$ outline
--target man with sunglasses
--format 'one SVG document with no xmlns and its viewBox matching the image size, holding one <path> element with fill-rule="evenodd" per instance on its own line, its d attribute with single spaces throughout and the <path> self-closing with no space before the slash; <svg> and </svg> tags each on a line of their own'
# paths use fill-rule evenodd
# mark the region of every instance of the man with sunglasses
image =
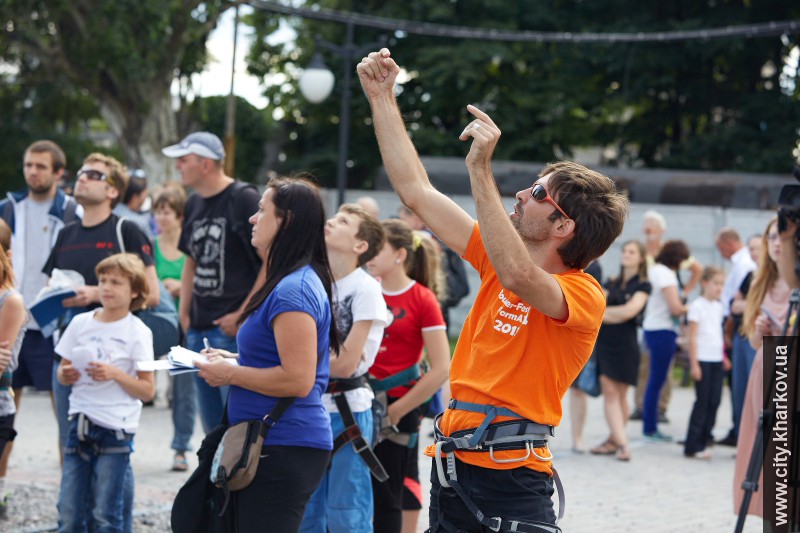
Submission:
<svg viewBox="0 0 800 533">
<path fill-rule="evenodd" d="M 451 366 L 451 402 L 436 424 L 436 443 L 425 451 L 434 458 L 431 478 L 430 531 L 559 531 L 551 497 L 554 491 L 552 462 L 546 443 L 561 419 L 561 400 L 591 354 L 603 318 L 605 299 L 599 283 L 581 270 L 607 250 L 621 232 L 628 209 L 627 199 L 618 193 L 611 179 L 575 163 L 562 162 L 546 166 L 530 187 L 517 193 L 513 213 L 506 214 L 491 169 L 491 157 L 501 133 L 489 116 L 471 105 L 466 108 L 475 118 L 458 138 L 473 141 L 466 159 L 478 221 L 432 186 L 408 134 L 394 95 L 394 84 L 400 69 L 386 48 L 365 57 L 356 69 L 371 107 L 375 131 L 386 171 L 402 202 L 418 214 L 439 238 L 473 265 L 481 275 L 480 289 L 460 335 Z"/>
</svg>

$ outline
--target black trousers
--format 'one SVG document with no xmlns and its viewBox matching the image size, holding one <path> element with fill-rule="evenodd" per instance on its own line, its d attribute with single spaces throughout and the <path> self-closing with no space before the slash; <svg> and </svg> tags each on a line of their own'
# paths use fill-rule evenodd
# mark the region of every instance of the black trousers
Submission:
<svg viewBox="0 0 800 533">
<path fill-rule="evenodd" d="M 720 404 L 723 384 L 722 362 L 700 362 L 702 377 L 700 381 L 695 382 L 696 398 L 691 414 L 684 450 L 684 454 L 694 454 L 705 449 L 708 441 L 712 438 L 712 431 L 715 424 L 717 411 Z"/>
<path fill-rule="evenodd" d="M 249 532 L 293 533 L 298 531 L 305 511 L 306 504 L 319 484 L 327 467 L 330 455 L 330 451 L 307 447 L 283 446 L 264 446 L 256 475 L 248 487 L 231 494 L 233 502 L 237 532 Z"/>
<path fill-rule="evenodd" d="M 400 533 L 402 526 L 402 515 L 404 499 L 404 479 L 411 473 L 418 472 L 418 468 L 409 467 L 412 461 L 416 464 L 417 456 L 409 453 L 410 447 L 399 445 L 388 440 L 384 440 L 374 447 L 374 452 L 381 462 L 390 478 L 381 484 L 372 478 L 374 506 L 373 526 L 374 532 L 387 533 Z M 402 418 L 397 425 L 399 431 L 412 433 L 418 432 L 422 412 L 419 407 L 414 409 Z M 390 404 L 397 400 L 390 399 Z"/>
<path fill-rule="evenodd" d="M 496 470 L 474 466 L 456 460 L 456 473 L 458 481 L 482 513 L 489 517 L 499 516 L 504 519 L 534 521 L 554 524 L 556 519 L 551 498 L 554 492 L 553 480 L 548 474 L 521 467 L 509 470 Z M 448 532 L 443 525 L 445 521 L 452 530 L 480 533 L 487 531 L 467 507 L 457 493 L 451 488 L 442 487 L 439 482 L 436 465 L 434 458 L 431 470 L 431 495 L 429 513 L 430 526 L 428 533 Z"/>
</svg>

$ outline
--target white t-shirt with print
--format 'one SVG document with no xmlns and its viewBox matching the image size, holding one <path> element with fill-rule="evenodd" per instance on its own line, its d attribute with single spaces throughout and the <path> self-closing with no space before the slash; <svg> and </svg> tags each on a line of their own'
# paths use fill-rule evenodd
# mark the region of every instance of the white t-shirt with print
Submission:
<svg viewBox="0 0 800 533">
<path fill-rule="evenodd" d="M 361 268 L 357 269 L 334 283 L 333 294 L 335 317 L 342 341 L 346 338 L 355 322 L 368 320 L 373 322 L 368 334 L 364 349 L 364 353 L 353 376 L 359 376 L 365 374 L 374 362 L 381 344 L 384 329 L 388 323 L 387 316 L 388 311 L 383 297 L 380 283 Z M 374 395 L 370 389 L 362 387 L 345 393 L 349 405 L 353 414 L 370 409 Z M 329 412 L 334 413 L 339 410 L 330 394 L 323 394 L 323 402 Z"/>
<path fill-rule="evenodd" d="M 698 361 L 705 362 L 721 362 L 723 358 L 724 343 L 722 323 L 724 312 L 722 303 L 717 300 L 709 300 L 701 296 L 690 304 L 687 316 L 689 322 L 694 322 L 698 323 L 697 338 L 697 351 Z"/>
<path fill-rule="evenodd" d="M 112 322 L 99 322 L 94 316 L 97 310 L 76 315 L 64 332 L 55 348 L 56 353 L 66 359 L 71 359 L 74 348 L 91 350 L 100 362 L 109 363 L 121 369 L 130 376 L 136 376 L 136 363 L 142 361 L 150 361 L 154 359 L 153 353 L 152 332 L 141 320 L 130 313 L 122 319 Z M 82 413 L 97 425 L 114 430 L 120 429 L 130 433 L 135 433 L 138 427 L 142 406 L 142 402 L 130 395 L 114 380 L 96 381 L 89 379 L 82 379 L 72 386 L 69 405 L 69 415 Z"/>
<path fill-rule="evenodd" d="M 675 325 L 667 303 L 662 290 L 667 287 L 673 286 L 678 287 L 678 281 L 676 273 L 662 264 L 658 263 L 648 269 L 648 279 L 652 286 L 652 291 L 646 305 L 643 323 L 643 330 L 649 331 L 664 330 L 671 330 L 675 329 Z"/>
</svg>

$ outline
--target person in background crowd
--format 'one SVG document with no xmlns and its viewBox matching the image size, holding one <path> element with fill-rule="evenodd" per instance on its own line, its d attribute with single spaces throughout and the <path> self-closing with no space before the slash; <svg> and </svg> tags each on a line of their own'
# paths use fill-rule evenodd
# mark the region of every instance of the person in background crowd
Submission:
<svg viewBox="0 0 800 533">
<path fill-rule="evenodd" d="M 629 414 L 627 395 L 628 387 L 636 385 L 640 355 L 637 334 L 638 323 L 652 289 L 648 279 L 645 246 L 636 240 L 624 243 L 622 247 L 620 272 L 618 276 L 607 281 L 604 288 L 606 295 L 606 308 L 601 329 L 595 346 L 601 389 L 603 395 L 605 415 L 610 432 L 605 442 L 591 449 L 593 455 L 614 455 L 621 461 L 630 461 L 631 455 L 625 428 Z"/>
<path fill-rule="evenodd" d="M 711 453 L 707 446 L 714 441 L 712 432 L 721 398 L 723 377 L 724 345 L 722 330 L 723 305 L 720 301 L 725 279 L 724 271 L 716 267 L 706 267 L 701 278 L 701 295 L 690 304 L 688 311 L 688 339 L 691 375 L 695 383 L 696 399 L 691 412 L 684 448 L 684 455 L 689 458 L 710 459 Z"/>
<path fill-rule="evenodd" d="M 154 216 L 159 235 L 153 240 L 156 269 L 158 276 L 178 306 L 181 286 L 180 277 L 182 273 L 186 257 L 178 247 L 184 215 L 186 196 L 182 188 L 178 185 L 164 188 L 156 198 L 153 208 Z M 189 372 L 172 376 L 172 416 L 174 435 L 171 447 L 175 452 L 172 467 L 173 471 L 188 471 L 187 453 L 190 449 L 190 442 L 195 425 L 196 409 L 195 379 Z"/>
<path fill-rule="evenodd" d="M 756 269 L 756 263 L 751 257 L 749 249 L 742 242 L 738 233 L 734 229 L 725 227 L 719 231 L 716 238 L 715 244 L 722 257 L 731 262 L 731 267 L 726 277 L 721 297 L 726 332 L 725 341 L 726 350 L 729 351 L 731 364 L 730 381 L 733 412 L 733 426 L 727 436 L 717 443 L 724 445 L 735 446 L 737 440 L 742 408 L 747 381 L 755 354 L 746 337 L 739 332 L 736 325 L 739 321 L 731 310 L 731 305 L 745 278 Z"/>
<path fill-rule="evenodd" d="M 120 203 L 115 206 L 113 212 L 116 216 L 129 219 L 136 223 L 143 232 L 151 239 L 153 238 L 153 229 L 151 213 L 148 208 L 150 201 L 148 189 L 148 182 L 146 174 L 142 169 L 129 170 L 129 180 L 125 195 Z"/>
<path fill-rule="evenodd" d="M 79 219 L 83 209 L 57 186 L 65 173 L 66 157 L 62 149 L 54 142 L 47 140 L 33 142 L 26 150 L 23 157 L 23 174 L 27 188 L 18 192 L 9 192 L 6 199 L 0 201 L 0 215 L 12 232 L 11 253 L 17 289 L 22 295 L 27 307 L 33 303 L 41 290 L 47 283 L 47 278 L 42 269 L 61 229 L 67 224 Z M 33 387 L 39 391 L 48 391 L 53 402 L 52 370 L 53 366 L 53 337 L 43 337 L 36 321 L 31 318 L 26 325 L 26 332 L 19 352 L 18 365 L 12 377 L 12 386 L 16 408 L 20 408 L 24 387 Z M 9 442 L 0 458 L 0 478 L 5 478 L 13 442 Z"/>
<path fill-rule="evenodd" d="M 386 394 L 388 401 L 387 419 L 398 432 L 384 433 L 385 438 L 375 446 L 375 452 L 389 475 L 386 482 L 372 481 L 375 503 L 374 527 L 377 532 L 400 533 L 402 529 L 416 531 L 417 514 L 422 507 L 422 497 L 418 471 L 418 459 L 417 446 L 420 422 L 424 413 L 423 406 L 447 378 L 450 359 L 450 350 L 444 321 L 435 291 L 441 287 L 439 268 L 439 252 L 432 239 L 419 232 L 413 232 L 407 224 L 397 219 L 382 222 L 386 233 L 386 243 L 379 254 L 368 263 L 369 272 L 380 279 L 386 304 L 393 319 L 386 329 L 377 358 L 370 370 L 371 382 L 376 390 Z M 424 349 L 429 365 L 428 371 L 420 377 L 419 366 Z M 405 495 L 409 491 L 418 504 L 409 510 Z"/>
<path fill-rule="evenodd" d="M 578 454 L 584 454 L 585 450 L 583 434 L 585 426 L 588 409 L 588 394 L 577 385 L 578 377 L 569 390 L 569 402 L 570 418 L 572 437 L 572 452 Z M 596 260 L 590 263 L 583 271 L 590 275 L 600 284 L 602 284 L 602 269 L 599 262 Z M 581 373 L 586 372 L 585 366 Z"/>
<path fill-rule="evenodd" d="M 648 210 L 643 214 L 643 229 L 644 241 L 647 252 L 648 267 L 652 267 L 663 245 L 662 239 L 667 228 L 666 219 L 658 211 Z M 676 273 L 680 298 L 685 302 L 687 296 L 693 291 L 699 280 L 704 267 L 691 254 L 680 266 Z M 645 344 L 641 349 L 639 373 L 635 390 L 635 408 L 630 417 L 631 420 L 642 420 L 643 399 L 650 373 L 650 354 Z M 658 413 L 659 423 L 665 424 L 669 422 L 666 414 L 670 398 L 672 386 L 671 380 L 668 379 L 663 386 L 658 405 Z M 684 283 L 680 276 L 680 271 L 686 271 L 690 271 L 690 279 Z M 671 375 L 672 363 L 671 364 L 667 375 Z"/>
<path fill-rule="evenodd" d="M 655 442 L 669 442 L 673 438 L 658 431 L 658 405 L 661 389 L 668 380 L 668 373 L 676 348 L 677 330 L 679 326 L 679 318 L 688 310 L 681 300 L 678 283 L 677 272 L 682 262 L 689 257 L 689 249 L 683 241 L 674 240 L 666 242 L 656 258 L 656 263 L 647 271 L 652 288 L 651 295 L 647 302 L 643 322 L 644 338 L 650 354 L 650 375 L 644 397 L 643 424 L 643 433 L 646 439 Z"/>
<path fill-rule="evenodd" d="M 251 245 L 266 257 L 262 270 L 266 280 L 258 283 L 239 318 L 241 326 L 237 334 L 238 354 L 215 348 L 203 352 L 209 359 L 209 363 L 197 363 L 200 377 L 213 387 L 230 386 L 227 413 L 229 424 L 263 417 L 273 409 L 281 398 L 294 397 L 293 403 L 267 433 L 255 478 L 247 487 L 229 494 L 237 531 L 245 532 L 268 531 L 293 532 L 298 530 L 308 501 L 326 471 L 332 447 L 331 420 L 321 398 L 328 382 L 331 353 L 338 354 L 340 346 L 332 305 L 333 277 L 330 268 L 324 236 L 325 212 L 318 190 L 308 182 L 295 179 L 272 179 L 260 200 L 257 213 L 249 219 L 253 227 Z M 220 358 L 238 356 L 238 366 L 231 365 Z"/>
<path fill-rule="evenodd" d="M 206 132 L 195 132 L 184 138 L 180 143 L 162 149 L 163 155 L 175 159 L 175 165 L 184 186 L 194 190 L 187 201 L 179 248 L 186 256 L 181 279 L 179 314 L 188 349 L 199 352 L 204 348 L 204 338 L 212 347 L 237 352 L 236 335 L 240 316 L 249 298 L 263 281 L 262 261 L 250 243 L 251 227 L 248 221 L 250 214 L 257 210 L 259 195 L 255 187 L 227 176 L 224 172 L 225 151 L 222 143 L 216 135 Z M 195 381 L 198 404 L 204 431 L 208 433 L 221 421 L 228 391 L 227 387 L 211 387 L 199 377 Z"/>
<path fill-rule="evenodd" d="M 361 196 L 356 200 L 356 204 L 360 206 L 373 216 L 376 220 L 380 220 L 380 207 L 377 201 L 371 196 Z"/>
<path fill-rule="evenodd" d="M 11 385 L 12 375 L 17 365 L 19 353 L 25 333 L 25 324 L 29 319 L 22 295 L 14 287 L 14 274 L 11 261 L 11 231 L 8 225 L 0 218 L 0 347 L 11 349 L 0 353 L 0 456 L 5 448 L 15 438 L 14 421 L 16 410 Z M 9 493 L 5 489 L 5 472 L 0 477 L 0 521 L 8 518 Z"/>
<path fill-rule="evenodd" d="M 736 461 L 733 482 L 733 512 L 739 514 L 744 494 L 742 484 L 746 477 L 757 432 L 760 415 L 764 406 L 764 396 L 763 385 L 765 366 L 763 347 L 763 336 L 779 335 L 787 318 L 791 289 L 799 287 L 794 272 L 797 255 L 794 239 L 796 227 L 792 222 L 784 233 L 779 233 L 776 219 L 771 219 L 762 237 L 761 256 L 747 296 L 742 323 L 742 332 L 747 335 L 751 345 L 757 352 L 747 384 L 736 451 Z M 756 492 L 751 499 L 747 514 L 763 516 L 764 499 Z M 762 468 L 757 481 L 759 487 L 764 487 Z"/>
</svg>

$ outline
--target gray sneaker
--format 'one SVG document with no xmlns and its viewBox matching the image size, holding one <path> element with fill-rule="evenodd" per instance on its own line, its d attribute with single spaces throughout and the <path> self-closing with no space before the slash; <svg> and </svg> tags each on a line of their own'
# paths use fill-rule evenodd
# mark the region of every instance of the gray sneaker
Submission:
<svg viewBox="0 0 800 533">
<path fill-rule="evenodd" d="M 644 433 L 644 439 L 651 442 L 658 443 L 668 443 L 673 441 L 673 437 L 663 434 L 657 430 L 651 433 Z"/>
</svg>

